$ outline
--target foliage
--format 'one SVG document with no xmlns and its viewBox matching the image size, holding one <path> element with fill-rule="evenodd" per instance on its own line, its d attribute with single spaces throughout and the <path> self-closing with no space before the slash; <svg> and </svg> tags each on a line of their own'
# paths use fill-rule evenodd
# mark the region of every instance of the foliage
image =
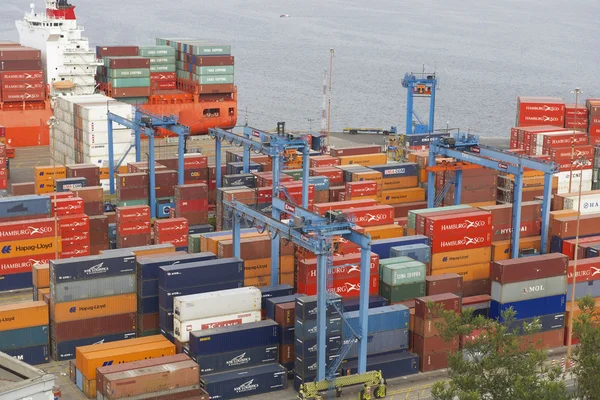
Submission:
<svg viewBox="0 0 600 400">
<path fill-rule="evenodd" d="M 578 316 L 573 319 L 573 335 L 580 340 L 580 345 L 574 348 L 573 357 L 575 364 L 570 370 L 574 375 L 577 383 L 576 396 L 582 400 L 591 400 L 600 399 L 600 314 L 596 306 L 596 300 L 589 296 L 587 296 L 578 300 L 578 306 L 581 312 Z"/>
<path fill-rule="evenodd" d="M 551 367 L 544 364 L 547 359 L 547 351 L 538 350 L 532 340 L 524 340 L 523 335 L 536 333 L 540 329 L 539 322 L 525 324 L 515 319 L 516 314 L 511 308 L 503 314 L 503 322 L 488 319 L 480 315 L 476 316 L 471 309 L 467 309 L 461 314 L 436 308 L 434 304 L 430 304 L 438 321 L 436 325 L 443 339 L 447 342 L 458 335 L 467 337 L 462 346 L 462 350 L 449 355 L 449 382 L 436 383 L 431 391 L 435 400 L 507 400 L 511 399 L 528 400 L 565 400 L 569 398 L 566 388 L 562 380 L 562 371 L 557 367 Z"/>
</svg>

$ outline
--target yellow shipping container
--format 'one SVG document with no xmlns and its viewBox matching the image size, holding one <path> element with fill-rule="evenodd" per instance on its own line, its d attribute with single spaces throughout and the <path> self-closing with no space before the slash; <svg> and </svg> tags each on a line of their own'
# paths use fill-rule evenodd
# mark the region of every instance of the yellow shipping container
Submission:
<svg viewBox="0 0 600 400">
<path fill-rule="evenodd" d="M 54 183 L 52 182 L 50 183 L 44 183 L 38 184 L 36 183 L 34 190 L 34 194 L 39 195 L 47 194 L 55 192 L 54 191 Z"/>
<path fill-rule="evenodd" d="M 349 196 L 345 197 L 345 201 L 358 200 L 364 200 L 369 199 L 374 200 L 379 202 L 380 200 L 380 196 L 376 195 L 366 196 L 362 196 L 358 195 L 360 196 L 353 196 L 355 197 Z"/>
<path fill-rule="evenodd" d="M 55 173 L 55 166 L 38 166 L 34 167 L 34 178 L 35 182 L 43 182 L 47 180 L 51 180 L 53 182 L 55 178 L 58 179 L 66 178 L 66 167 L 61 165 L 56 165 L 56 176 Z"/>
<path fill-rule="evenodd" d="M 501 241 L 492 242 L 492 261 L 506 260 L 511 258 L 511 240 L 505 240 Z M 519 243 L 519 250 L 535 248 L 539 253 L 541 246 L 541 235 L 536 237 L 520 238 Z"/>
<path fill-rule="evenodd" d="M 462 266 L 439 269 L 432 271 L 431 275 L 434 276 L 449 273 L 455 273 L 462 276 L 465 282 L 480 280 L 490 278 L 490 262 L 475 264 Z"/>
<path fill-rule="evenodd" d="M 0 306 L 0 331 L 4 331 L 39 326 L 49 324 L 48 305 L 42 301 L 33 301 L 31 302 L 27 302 Z"/>
<path fill-rule="evenodd" d="M 270 276 L 271 272 L 272 261 L 271 258 L 263 258 L 265 259 L 247 260 L 244 261 L 244 275 L 245 281 L 250 278 L 265 276 Z M 292 255 L 280 257 L 279 269 L 280 273 L 294 273 L 294 256 Z M 253 286 L 248 284 L 245 283 L 245 286 Z"/>
<path fill-rule="evenodd" d="M 413 188 L 404 189 L 386 190 L 382 191 L 381 204 L 396 204 L 417 202 L 425 200 L 425 189 L 417 187 Z"/>
<path fill-rule="evenodd" d="M 485 248 L 474 249 L 467 251 L 463 250 L 433 254 L 432 253 L 431 267 L 432 271 L 454 267 L 484 263 L 489 263 L 491 259 L 491 247 L 483 247 Z"/>
<path fill-rule="evenodd" d="M 133 313 L 137 311 L 137 303 L 136 294 L 125 294 L 121 295 L 59 303 L 54 303 L 50 310 L 51 319 L 56 323 L 81 320 L 100 317 L 129 313 Z"/>
<path fill-rule="evenodd" d="M 391 225 L 386 225 L 370 227 L 364 228 L 364 233 L 371 235 L 371 240 L 389 239 L 403 236 L 404 230 L 402 226 L 394 224 L 389 224 Z"/>
<path fill-rule="evenodd" d="M 372 166 L 386 164 L 387 162 L 387 155 L 384 153 L 376 153 L 372 154 L 358 155 L 347 156 L 343 156 L 339 157 L 341 165 L 353 165 Z"/>
<path fill-rule="evenodd" d="M 18 257 L 27 257 L 37 255 L 52 254 L 54 257 L 55 249 L 55 237 L 49 237 L 43 238 L 21 240 L 14 240 L 0 243 L 0 248 L 7 249 L 9 251 L 0 253 L 0 259 L 10 259 Z M 61 238 L 58 238 L 58 252 L 60 253 L 62 249 Z"/>
<path fill-rule="evenodd" d="M 104 365 L 112 365 L 143 360 L 153 358 L 175 355 L 175 345 L 163 337 L 164 340 L 159 342 L 137 345 L 130 344 L 126 347 L 116 349 L 94 352 L 84 355 L 82 359 L 82 367 L 80 370 L 81 374 L 90 380 L 90 384 L 95 386 L 96 370 Z"/>
<path fill-rule="evenodd" d="M 380 186 L 382 185 L 382 173 L 377 171 L 369 171 L 365 172 L 356 172 L 352 173 L 352 180 L 353 182 L 362 181 L 373 181 L 377 183 L 379 187 Z"/>
</svg>

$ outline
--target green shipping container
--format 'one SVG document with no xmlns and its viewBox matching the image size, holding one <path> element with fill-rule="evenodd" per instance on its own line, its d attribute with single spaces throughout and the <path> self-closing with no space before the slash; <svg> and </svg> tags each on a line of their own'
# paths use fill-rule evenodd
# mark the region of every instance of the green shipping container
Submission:
<svg viewBox="0 0 600 400">
<path fill-rule="evenodd" d="M 457 209 L 472 208 L 471 206 L 465 205 L 457 205 L 451 206 L 432 208 L 415 210 L 408 211 L 408 218 L 407 227 L 412 229 L 416 229 L 416 216 L 419 215 L 435 212 L 446 211 L 456 210 Z"/>
<path fill-rule="evenodd" d="M 426 268 L 425 264 L 417 261 L 412 261 L 399 264 L 386 265 L 382 267 L 382 282 L 392 286 L 407 284 L 418 282 L 424 282 L 426 275 Z"/>
<path fill-rule="evenodd" d="M 167 56 L 163 57 L 151 57 L 150 60 L 150 65 L 163 64 L 171 64 L 175 65 L 176 61 L 175 57 L 170 56 Z"/>
<path fill-rule="evenodd" d="M 131 206 L 135 206 L 148 205 L 148 200 L 146 199 L 141 199 L 137 200 L 118 201 L 116 205 L 120 207 Z"/>
<path fill-rule="evenodd" d="M 114 88 L 122 88 L 143 87 L 148 87 L 152 84 L 150 78 L 112 78 L 108 80 Z"/>
<path fill-rule="evenodd" d="M 380 283 L 380 295 L 385 298 L 391 303 L 401 302 L 425 296 L 426 290 L 426 282 L 418 282 L 404 285 L 392 286 L 388 284 L 384 283 Z"/>
<path fill-rule="evenodd" d="M 230 75 L 234 74 L 234 66 L 196 66 L 196 75 Z"/>
<path fill-rule="evenodd" d="M 212 55 L 231 55 L 231 45 L 215 45 L 205 44 L 207 45 L 199 44 L 192 43 L 189 44 L 193 46 L 193 53 L 191 54 L 203 56 Z"/>
<path fill-rule="evenodd" d="M 188 252 L 191 253 L 200 253 L 200 240 L 201 234 L 192 234 L 188 236 Z"/>
<path fill-rule="evenodd" d="M 176 66 L 173 64 L 158 64 L 152 65 L 151 63 L 150 67 L 150 71 L 151 73 L 162 72 L 176 72 Z"/>
<path fill-rule="evenodd" d="M 108 77 L 113 78 L 150 78 L 150 68 L 130 69 L 112 69 L 108 68 L 107 73 Z"/>
<path fill-rule="evenodd" d="M 302 178 L 303 170 L 301 169 L 297 169 L 295 170 L 285 170 L 285 174 L 290 176 L 296 181 L 300 180 Z"/>
<path fill-rule="evenodd" d="M 234 83 L 234 75 L 212 75 L 204 76 L 194 75 L 194 79 L 202 85 L 207 84 L 230 84 Z"/>
<path fill-rule="evenodd" d="M 175 49 L 169 46 L 145 46 L 139 48 L 139 55 L 145 57 L 154 57 L 175 56 Z"/>
<path fill-rule="evenodd" d="M 383 268 L 384 266 L 398 264 L 415 261 L 411 258 L 406 256 L 402 256 L 398 257 L 384 259 L 380 259 L 379 264 L 379 276 L 380 280 L 382 280 Z"/>
</svg>

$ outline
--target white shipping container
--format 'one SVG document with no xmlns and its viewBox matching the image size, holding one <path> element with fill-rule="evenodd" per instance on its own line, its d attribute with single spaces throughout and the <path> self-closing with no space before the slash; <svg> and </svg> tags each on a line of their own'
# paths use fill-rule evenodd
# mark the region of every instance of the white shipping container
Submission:
<svg viewBox="0 0 600 400">
<path fill-rule="evenodd" d="M 109 153 L 109 144 L 95 144 L 93 145 L 85 146 L 83 149 L 83 154 L 87 156 L 94 157 L 104 157 L 108 159 Z M 125 154 L 132 144 L 129 143 L 113 143 L 113 150 L 114 154 Z"/>
<path fill-rule="evenodd" d="M 522 301 L 551 296 L 565 294 L 567 291 L 567 275 L 558 276 L 505 284 L 503 285 L 498 282 L 492 282 L 491 291 L 491 296 L 492 300 L 502 303 L 506 303 Z M 540 315 L 544 315 L 542 309 Z"/>
<path fill-rule="evenodd" d="M 83 143 L 87 145 L 100 144 L 108 144 L 108 132 L 103 132 L 87 133 L 83 132 Z M 113 143 L 117 144 L 128 143 L 133 143 L 133 134 L 132 130 L 128 129 L 122 129 L 118 130 L 113 130 Z"/>
<path fill-rule="evenodd" d="M 246 323 L 257 322 L 261 320 L 261 311 L 251 311 L 249 312 L 237 313 L 187 321 L 183 322 L 174 317 L 174 335 L 176 339 L 183 343 L 189 342 L 189 338 L 190 332 L 202 330 L 243 324 Z"/>
<path fill-rule="evenodd" d="M 206 318 L 221 315 L 232 314 L 251 311 L 260 311 L 262 295 L 260 290 L 255 287 L 240 288 L 174 297 L 174 318 L 184 321 Z"/>
<path fill-rule="evenodd" d="M 600 194 L 594 194 L 596 195 L 582 196 L 581 201 L 581 214 L 585 214 L 596 213 L 600 212 Z M 564 201 L 564 208 L 571 210 L 579 211 L 579 198 L 566 198 Z"/>
<path fill-rule="evenodd" d="M 109 161 L 107 156 L 95 157 L 91 157 L 87 156 L 89 157 L 84 157 L 84 163 L 90 163 L 100 167 L 101 168 L 109 168 Z M 122 165 L 126 165 L 127 163 L 131 163 L 136 162 L 135 149 L 132 149 L 128 155 L 125 158 Z M 115 160 L 114 164 L 116 168 L 116 166 L 123 156 L 123 154 L 115 154 L 114 159 Z"/>
<path fill-rule="evenodd" d="M 102 104 L 90 104 L 80 109 L 80 115 L 82 119 L 89 122 L 96 121 L 107 121 L 107 111 L 130 120 L 132 119 L 132 106 L 127 104 L 115 101 Z"/>
<path fill-rule="evenodd" d="M 573 192 L 574 190 L 578 191 L 579 189 L 579 181 L 573 181 L 570 188 L 568 183 L 561 185 L 558 186 L 557 191 L 558 194 L 564 194 Z M 584 180 L 581 184 L 582 188 L 582 192 L 589 191 L 591 191 L 592 187 L 592 180 Z"/>
<path fill-rule="evenodd" d="M 569 171 L 563 171 L 554 175 L 558 177 L 558 183 L 559 187 L 564 184 L 568 185 L 571 172 Z M 583 181 L 591 181 L 593 173 L 592 169 L 583 169 Z M 577 181 L 578 185 L 581 174 L 581 171 L 574 168 L 572 182 Z"/>
</svg>

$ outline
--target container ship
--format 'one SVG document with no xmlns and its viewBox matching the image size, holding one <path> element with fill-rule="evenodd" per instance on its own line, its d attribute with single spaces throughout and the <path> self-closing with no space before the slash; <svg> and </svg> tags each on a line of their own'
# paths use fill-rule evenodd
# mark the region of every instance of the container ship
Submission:
<svg viewBox="0 0 600 400">
<path fill-rule="evenodd" d="M 178 116 L 181 124 L 189 126 L 192 135 L 206 134 L 210 127 L 218 126 L 228 128 L 234 127 L 237 119 L 237 96 L 234 81 L 234 58 L 230 53 L 230 46 L 189 39 L 156 39 L 156 46 L 147 47 L 129 46 L 98 46 L 96 50 L 91 49 L 88 38 L 83 36 L 84 28 L 76 23 L 75 6 L 64 0 L 46 0 L 44 11 L 36 10 L 34 3 L 21 21 L 16 21 L 20 44 L 0 40 L 0 126 L 4 127 L 5 142 L 12 147 L 49 145 L 50 137 L 47 121 L 52 116 L 56 98 L 86 95 L 100 93 L 157 114 Z"/>
</svg>

